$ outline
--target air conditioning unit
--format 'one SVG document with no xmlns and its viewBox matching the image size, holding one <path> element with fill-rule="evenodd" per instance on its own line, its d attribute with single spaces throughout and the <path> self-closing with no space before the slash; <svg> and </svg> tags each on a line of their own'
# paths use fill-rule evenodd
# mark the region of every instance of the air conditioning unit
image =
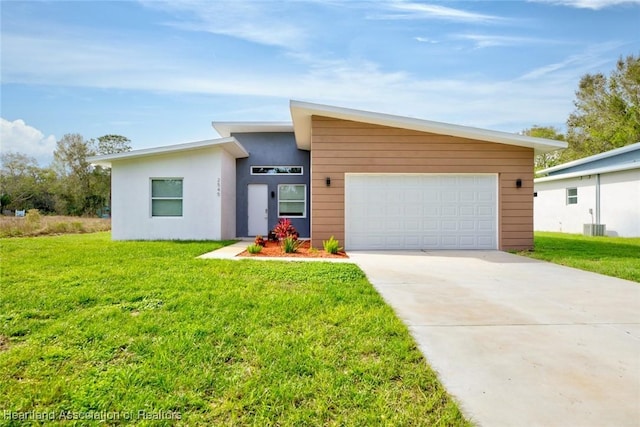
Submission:
<svg viewBox="0 0 640 427">
<path fill-rule="evenodd" d="M 605 236 L 606 227 L 605 224 L 584 224 L 583 227 L 583 234 L 586 236 Z"/>
</svg>

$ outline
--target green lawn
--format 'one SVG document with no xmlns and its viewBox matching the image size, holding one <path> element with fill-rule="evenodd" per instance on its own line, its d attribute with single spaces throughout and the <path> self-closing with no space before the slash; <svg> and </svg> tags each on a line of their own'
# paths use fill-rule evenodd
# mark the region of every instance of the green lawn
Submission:
<svg viewBox="0 0 640 427">
<path fill-rule="evenodd" d="M 520 253 L 523 255 L 560 264 L 634 281 L 640 282 L 640 238 L 590 237 L 573 234 L 542 232 L 535 232 L 535 251 Z"/>
<path fill-rule="evenodd" d="M 107 424 L 123 424 L 130 420 L 147 425 L 468 425 L 425 362 L 403 324 L 395 316 L 354 264 L 200 260 L 195 256 L 223 245 L 215 242 L 111 242 L 108 232 L 94 234 L 0 240 L 2 260 L 0 291 L 0 425 L 23 425 L 23 420 L 10 420 L 27 412 L 83 417 L 108 418 Z M 100 420 L 77 420 L 78 425 L 98 425 Z M 157 421 L 149 418 L 179 418 Z"/>
</svg>

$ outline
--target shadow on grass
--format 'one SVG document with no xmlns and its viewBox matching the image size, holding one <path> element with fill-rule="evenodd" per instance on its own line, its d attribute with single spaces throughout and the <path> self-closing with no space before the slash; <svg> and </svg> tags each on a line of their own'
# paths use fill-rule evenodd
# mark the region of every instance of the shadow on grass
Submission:
<svg viewBox="0 0 640 427">
<path fill-rule="evenodd" d="M 636 259 L 640 258 L 640 246 L 637 244 L 632 244 L 609 240 L 606 236 L 605 238 L 594 237 L 588 238 L 580 236 L 566 235 L 568 236 L 536 236 L 534 253 L 541 255 L 545 253 L 553 253 L 554 256 L 566 256 L 577 259 L 627 258 Z"/>
</svg>

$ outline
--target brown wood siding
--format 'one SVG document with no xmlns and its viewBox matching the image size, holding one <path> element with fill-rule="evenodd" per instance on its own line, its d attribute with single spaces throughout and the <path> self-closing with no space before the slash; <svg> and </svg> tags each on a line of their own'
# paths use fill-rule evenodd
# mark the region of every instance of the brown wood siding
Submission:
<svg viewBox="0 0 640 427">
<path fill-rule="evenodd" d="M 344 244 L 344 193 L 345 173 L 497 173 L 499 182 L 498 243 L 500 250 L 527 249 L 533 248 L 533 174 L 534 154 L 533 149 L 461 138 L 323 117 L 313 116 L 312 121 L 311 170 L 311 222 L 312 244 L 317 247 L 332 235 Z M 516 179 L 522 179 L 522 188 L 516 188 Z M 331 177 L 331 186 L 327 187 L 325 181 L 326 177 Z"/>
</svg>

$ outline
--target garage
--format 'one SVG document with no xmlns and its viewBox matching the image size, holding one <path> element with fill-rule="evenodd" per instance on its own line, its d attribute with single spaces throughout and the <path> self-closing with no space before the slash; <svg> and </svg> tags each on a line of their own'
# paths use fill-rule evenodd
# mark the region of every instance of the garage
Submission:
<svg viewBox="0 0 640 427">
<path fill-rule="evenodd" d="M 423 249 L 497 249 L 497 211 L 497 197 L 498 179 L 497 174 L 392 174 L 346 173 L 345 178 L 345 247 L 350 250 Z"/>
</svg>

